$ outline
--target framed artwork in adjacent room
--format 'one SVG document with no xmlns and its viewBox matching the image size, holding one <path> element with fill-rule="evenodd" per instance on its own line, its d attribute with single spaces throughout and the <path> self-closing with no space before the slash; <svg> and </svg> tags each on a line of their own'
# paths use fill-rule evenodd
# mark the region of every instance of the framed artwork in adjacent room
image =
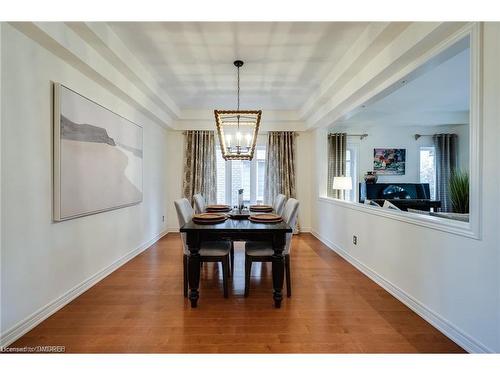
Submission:
<svg viewBox="0 0 500 375">
<path fill-rule="evenodd" d="M 377 174 L 382 175 L 405 175 L 406 149 L 396 148 L 374 148 L 374 152 L 373 169 Z"/>
</svg>

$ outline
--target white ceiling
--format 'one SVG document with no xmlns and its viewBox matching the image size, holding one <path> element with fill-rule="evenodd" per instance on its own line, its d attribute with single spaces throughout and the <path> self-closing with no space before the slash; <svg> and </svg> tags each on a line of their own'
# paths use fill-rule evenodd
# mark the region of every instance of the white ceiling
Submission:
<svg viewBox="0 0 500 375">
<path fill-rule="evenodd" d="M 159 80 L 160 85 L 181 109 L 219 109 L 236 107 L 236 68 L 232 65 L 235 59 L 245 60 L 245 64 L 241 69 L 241 107 L 249 109 L 280 110 L 298 110 L 318 88 L 322 81 L 358 38 L 369 23 L 317 22 L 263 22 L 259 23 L 183 22 L 137 23 L 123 22 L 108 24 L 128 48 Z"/>
<path fill-rule="evenodd" d="M 446 124 L 459 124 L 468 123 L 469 109 L 470 75 L 470 51 L 467 47 L 443 62 L 436 66 L 430 61 L 431 69 L 426 69 L 424 73 L 404 83 L 404 80 L 398 83 L 399 87 L 394 90 L 390 90 L 389 94 L 354 111 L 336 124 L 344 126 L 360 126 L 364 127 L 384 125 L 389 126 L 430 126 Z M 465 42 L 459 46 L 468 46 Z"/>
</svg>

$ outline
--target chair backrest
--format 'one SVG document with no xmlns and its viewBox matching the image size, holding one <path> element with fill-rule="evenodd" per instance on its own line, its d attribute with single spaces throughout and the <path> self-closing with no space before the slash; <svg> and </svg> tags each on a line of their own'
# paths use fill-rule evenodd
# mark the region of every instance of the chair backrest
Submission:
<svg viewBox="0 0 500 375">
<path fill-rule="evenodd" d="M 278 194 L 275 198 L 273 207 L 276 213 L 277 214 L 281 216 L 283 213 L 284 206 L 286 201 L 286 196 L 282 194 Z"/>
<path fill-rule="evenodd" d="M 201 213 L 205 212 L 206 208 L 206 204 L 205 200 L 201 194 L 197 194 L 193 195 L 194 204 L 196 213 Z"/>
<path fill-rule="evenodd" d="M 189 202 L 186 198 L 182 198 L 174 201 L 174 203 L 177 213 L 180 228 L 182 226 L 191 220 L 194 214 L 194 211 Z M 181 233 L 181 236 L 183 244 L 184 253 L 188 253 L 186 241 L 186 233 Z"/>
<path fill-rule="evenodd" d="M 284 221 L 288 223 L 290 226 L 294 227 L 296 223 L 297 215 L 298 213 L 299 201 L 293 198 L 289 198 L 284 206 L 283 212 L 282 216 Z"/>
<path fill-rule="evenodd" d="M 283 213 L 282 217 L 285 222 L 289 224 L 292 229 L 295 230 L 297 220 L 299 204 L 299 201 L 293 198 L 289 198 L 284 206 Z M 291 241 L 294 233 L 287 233 L 286 239 L 287 237 L 285 248 L 285 253 L 289 253 L 291 248 Z"/>
</svg>

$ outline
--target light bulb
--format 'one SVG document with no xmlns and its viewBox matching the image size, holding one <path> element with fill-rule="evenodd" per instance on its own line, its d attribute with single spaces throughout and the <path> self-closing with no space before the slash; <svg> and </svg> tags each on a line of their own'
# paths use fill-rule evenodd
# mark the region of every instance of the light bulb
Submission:
<svg viewBox="0 0 500 375">
<path fill-rule="evenodd" d="M 226 135 L 226 137 L 227 147 L 230 148 L 231 144 L 231 138 L 232 138 L 230 134 Z"/>
<path fill-rule="evenodd" d="M 249 146 L 250 148 L 252 138 L 251 134 L 247 133 L 245 136 L 247 144 L 247 146 Z"/>
<path fill-rule="evenodd" d="M 238 131 L 236 135 L 237 141 L 237 145 L 240 146 L 241 142 L 242 134 L 239 132 Z"/>
</svg>

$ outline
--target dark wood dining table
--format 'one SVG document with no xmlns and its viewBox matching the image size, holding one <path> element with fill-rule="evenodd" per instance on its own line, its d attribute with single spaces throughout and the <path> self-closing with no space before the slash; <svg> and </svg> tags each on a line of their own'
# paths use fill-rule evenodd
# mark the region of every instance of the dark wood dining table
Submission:
<svg viewBox="0 0 500 375">
<path fill-rule="evenodd" d="M 180 228 L 180 233 L 186 233 L 186 241 L 190 254 L 188 257 L 188 269 L 189 299 L 191 303 L 191 307 L 197 307 L 199 296 L 200 266 L 200 258 L 199 251 L 201 246 L 204 241 L 217 241 L 221 240 L 240 241 L 264 241 L 271 244 L 274 252 L 272 261 L 273 296 L 275 308 L 281 307 L 281 302 L 283 298 L 282 292 L 284 279 L 284 257 L 283 253 L 286 241 L 286 234 L 292 232 L 292 228 L 287 223 L 283 222 L 271 224 L 265 223 L 256 223 L 246 219 L 234 219 L 228 218 L 225 222 L 217 224 L 198 224 L 191 221 L 187 223 Z"/>
</svg>

